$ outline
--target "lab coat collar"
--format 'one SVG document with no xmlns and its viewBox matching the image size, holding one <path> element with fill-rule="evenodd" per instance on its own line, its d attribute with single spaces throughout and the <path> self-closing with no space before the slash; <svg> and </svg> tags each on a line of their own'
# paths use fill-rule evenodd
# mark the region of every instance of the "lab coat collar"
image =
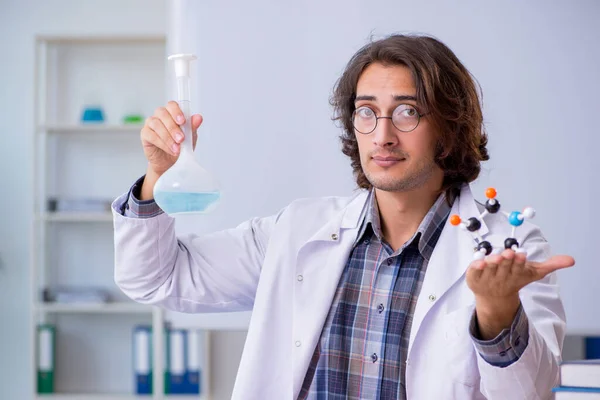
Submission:
<svg viewBox="0 0 600 400">
<path fill-rule="evenodd" d="M 368 190 L 358 190 L 350 201 L 347 206 L 337 213 L 308 240 L 308 242 L 317 241 L 337 241 L 340 235 L 342 230 L 357 228 L 363 219 L 367 208 L 367 203 L 369 192 Z M 450 214 L 458 214 L 464 221 L 471 217 L 478 217 L 480 213 L 468 184 L 464 184 L 461 188 L 460 195 L 455 201 Z M 489 232 L 484 220 L 482 223 L 479 232 L 482 237 Z"/>
<path fill-rule="evenodd" d="M 364 216 L 369 191 L 365 190 L 360 190 L 354 194 L 347 206 L 342 208 L 333 215 L 307 242 L 324 241 L 335 242 L 339 239 L 343 230 L 356 228 Z"/>
</svg>

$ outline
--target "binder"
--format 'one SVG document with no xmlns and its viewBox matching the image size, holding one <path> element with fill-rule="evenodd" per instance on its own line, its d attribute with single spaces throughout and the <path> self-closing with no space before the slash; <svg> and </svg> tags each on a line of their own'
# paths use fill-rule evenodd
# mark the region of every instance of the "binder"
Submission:
<svg viewBox="0 0 600 400">
<path fill-rule="evenodd" d="M 186 389 L 185 379 L 186 377 L 186 346 L 187 332 L 183 329 L 170 329 L 169 335 L 168 374 L 168 389 L 167 393 L 172 394 L 186 394 Z"/>
<path fill-rule="evenodd" d="M 53 325 L 45 324 L 40 324 L 37 328 L 38 351 L 37 364 L 37 392 L 41 394 L 52 393 L 54 392 L 54 380 L 55 358 L 55 328 Z"/>
<path fill-rule="evenodd" d="M 152 375 L 152 328 L 149 326 L 141 325 L 135 327 L 133 336 L 134 360 L 135 394 L 152 394 L 152 388 L 153 384 Z"/>
<path fill-rule="evenodd" d="M 194 329 L 188 331 L 187 352 L 186 385 L 186 393 L 191 394 L 201 394 L 201 375 L 202 353 L 201 340 L 202 332 Z"/>
<path fill-rule="evenodd" d="M 163 365 L 164 371 L 163 376 L 164 380 L 163 385 L 165 395 L 170 393 L 170 379 L 169 366 L 170 344 L 170 329 L 169 325 L 165 325 L 164 334 L 164 342 L 163 361 Z"/>
</svg>

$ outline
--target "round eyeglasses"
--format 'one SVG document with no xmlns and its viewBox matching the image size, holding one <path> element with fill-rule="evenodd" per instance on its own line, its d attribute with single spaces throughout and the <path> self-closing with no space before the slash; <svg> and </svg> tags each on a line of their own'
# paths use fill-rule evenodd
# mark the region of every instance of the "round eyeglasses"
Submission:
<svg viewBox="0 0 600 400">
<path fill-rule="evenodd" d="M 417 128 L 418 125 L 422 116 L 426 115 L 426 113 L 420 114 L 414 106 L 407 104 L 399 104 L 394 110 L 391 117 L 377 116 L 374 110 L 367 106 L 358 107 L 352 114 L 352 122 L 354 127 L 359 133 L 366 134 L 372 133 L 376 128 L 379 119 L 390 119 L 395 128 L 403 132 L 410 132 Z"/>
</svg>

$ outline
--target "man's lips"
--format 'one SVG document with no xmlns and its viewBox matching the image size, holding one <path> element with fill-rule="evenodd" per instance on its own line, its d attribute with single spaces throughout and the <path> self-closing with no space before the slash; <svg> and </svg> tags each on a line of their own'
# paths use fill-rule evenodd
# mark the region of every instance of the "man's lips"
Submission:
<svg viewBox="0 0 600 400">
<path fill-rule="evenodd" d="M 379 166 L 384 167 L 389 167 L 395 165 L 400 162 L 405 160 L 404 158 L 396 156 L 377 156 L 377 155 L 372 157 L 373 161 Z"/>
</svg>

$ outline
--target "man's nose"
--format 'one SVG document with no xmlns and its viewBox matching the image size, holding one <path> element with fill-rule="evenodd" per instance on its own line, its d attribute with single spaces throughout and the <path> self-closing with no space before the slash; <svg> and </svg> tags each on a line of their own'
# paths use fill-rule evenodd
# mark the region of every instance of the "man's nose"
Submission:
<svg viewBox="0 0 600 400">
<path fill-rule="evenodd" d="M 398 139 L 397 130 L 393 124 L 390 117 L 379 117 L 376 128 L 372 134 L 373 145 L 374 144 L 381 147 L 386 147 L 392 146 L 398 144 Z"/>
</svg>

